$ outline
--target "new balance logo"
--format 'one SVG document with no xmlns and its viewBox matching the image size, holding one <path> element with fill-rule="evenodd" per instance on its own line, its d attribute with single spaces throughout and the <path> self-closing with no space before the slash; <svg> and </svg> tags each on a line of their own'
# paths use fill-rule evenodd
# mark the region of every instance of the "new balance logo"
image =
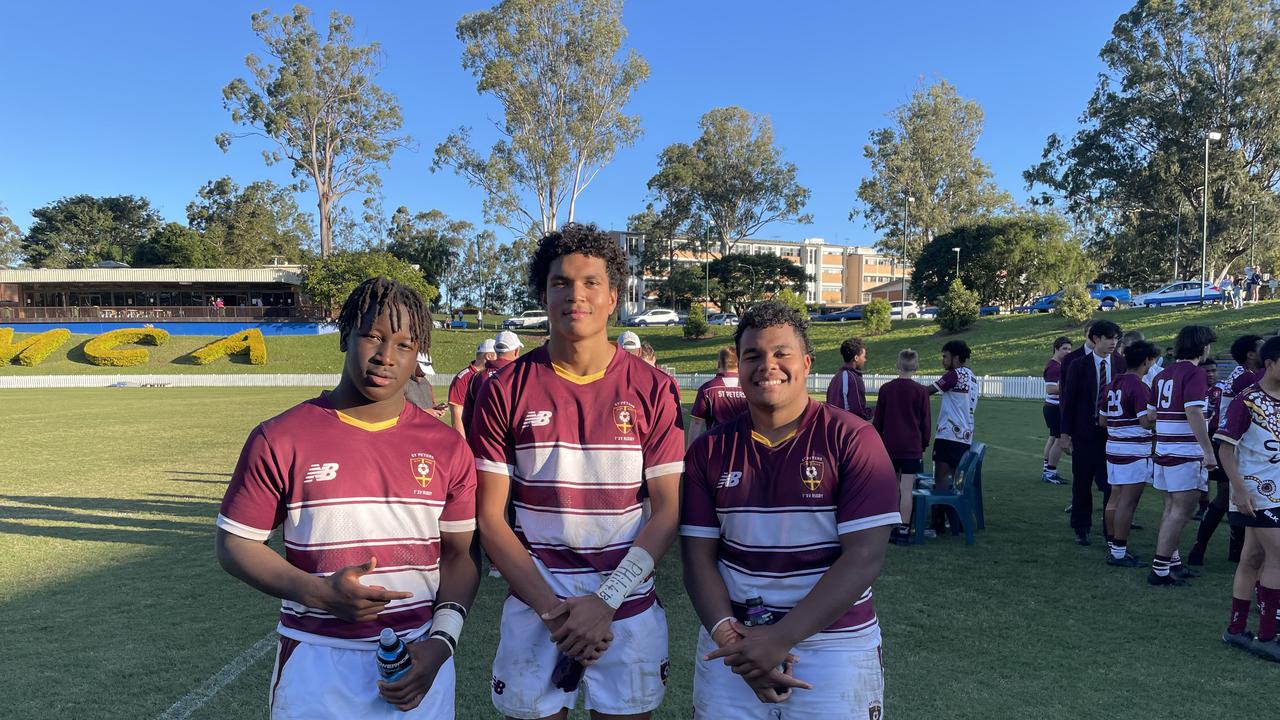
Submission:
<svg viewBox="0 0 1280 720">
<path fill-rule="evenodd" d="M 531 427 L 545 426 L 550 424 L 552 416 L 552 411 L 529 411 L 526 415 L 520 429 Z"/>
<path fill-rule="evenodd" d="M 730 488 L 738 486 L 740 483 L 742 472 L 738 471 L 732 471 L 730 472 L 725 472 L 720 478 L 717 484 L 717 489 L 726 488 Z"/>
<path fill-rule="evenodd" d="M 304 483 L 327 481 L 335 479 L 339 468 L 339 463 L 324 463 L 322 464 L 314 464 L 309 467 L 304 480 Z"/>
</svg>

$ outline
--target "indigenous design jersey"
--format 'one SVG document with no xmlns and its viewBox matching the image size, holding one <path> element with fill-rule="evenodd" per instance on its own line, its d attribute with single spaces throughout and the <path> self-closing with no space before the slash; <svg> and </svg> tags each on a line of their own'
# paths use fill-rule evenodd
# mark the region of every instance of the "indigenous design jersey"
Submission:
<svg viewBox="0 0 1280 720">
<path fill-rule="evenodd" d="M 1154 408 L 1151 391 L 1138 375 L 1123 373 L 1106 386 L 1098 413 L 1106 419 L 1107 430 L 1106 461 L 1113 464 L 1124 464 L 1152 457 L 1152 431 L 1141 426 L 1140 418 Z"/>
<path fill-rule="evenodd" d="M 774 447 L 753 431 L 749 413 L 696 439 L 686 455 L 681 535 L 720 540 L 718 567 L 739 620 L 745 618 L 747 599 L 759 596 L 774 613 L 787 613 L 805 597 L 841 554 L 839 535 L 900 522 L 895 473 L 880 438 L 869 423 L 827 404 L 810 401 L 795 433 Z M 841 641 L 870 650 L 878 645 L 880 635 L 870 588 L 839 618 L 808 641 Z"/>
<path fill-rule="evenodd" d="M 216 526 L 245 539 L 265 542 L 274 528 L 282 526 L 287 561 L 307 573 L 323 576 L 376 557 L 376 570 L 362 577 L 362 583 L 413 593 L 413 597 L 390 602 L 374 622 L 350 623 L 291 600 L 282 600 L 278 631 L 285 637 L 335 647 L 369 649 L 383 627 L 390 627 L 408 641 L 422 635 L 429 626 L 439 582 L 440 532 L 468 532 L 475 529 L 475 474 L 473 457 L 458 433 L 408 402 L 397 420 L 371 425 L 340 416 L 324 394 L 261 424 L 251 432 L 223 500 Z"/>
<path fill-rule="evenodd" d="M 1158 375 L 1152 388 L 1157 412 L 1155 458 L 1157 464 L 1168 466 L 1201 461 L 1203 454 L 1191 429 L 1186 413 L 1187 408 L 1197 407 L 1204 411 L 1207 404 L 1208 388 L 1206 374 L 1192 362 L 1179 360 Z"/>
<path fill-rule="evenodd" d="M 483 384 L 469 435 L 479 471 L 510 477 L 515 532 L 551 589 L 561 598 L 595 593 L 604 577 L 618 566 L 644 525 L 643 503 L 648 479 L 682 472 L 684 441 L 678 391 L 670 376 L 620 349 L 603 372 L 587 377 L 576 376 L 553 366 L 545 346 L 523 356 Z M 627 618 L 649 608 L 656 599 L 652 577 L 636 588 L 624 601 L 614 618 Z"/>
<path fill-rule="evenodd" d="M 1239 393 L 1228 409 L 1225 420 L 1214 438 L 1235 446 L 1238 466 L 1246 491 L 1251 492 L 1256 509 L 1280 508 L 1280 400 L 1271 396 L 1259 386 L 1254 385 Z"/>
<path fill-rule="evenodd" d="M 1222 398 L 1219 409 L 1220 417 L 1224 419 L 1234 398 L 1248 387 L 1256 382 L 1258 377 L 1254 372 L 1247 369 L 1243 366 L 1237 365 L 1227 377 L 1215 385 L 1222 390 Z"/>
<path fill-rule="evenodd" d="M 1058 406 L 1060 403 L 1060 386 L 1057 392 L 1049 392 L 1047 388 L 1048 384 L 1059 385 L 1062 379 L 1063 371 L 1062 364 L 1056 360 L 1050 359 L 1047 363 L 1042 374 L 1043 379 L 1046 384 L 1045 399 L 1045 405 Z"/>
<path fill-rule="evenodd" d="M 974 417 L 979 393 L 975 376 L 968 367 L 959 367 L 948 371 L 933 385 L 942 393 L 935 439 L 945 439 L 971 445 L 974 429 Z"/>
<path fill-rule="evenodd" d="M 472 364 L 469 364 L 456 374 L 451 382 L 448 393 L 448 403 L 452 405 L 463 406 L 465 405 L 470 385 L 483 370 L 483 368 L 478 368 Z"/>
<path fill-rule="evenodd" d="M 747 402 L 736 371 L 728 373 L 717 373 L 716 377 L 699 387 L 691 411 L 691 416 L 705 420 L 708 429 L 730 421 L 747 411 Z"/>
</svg>

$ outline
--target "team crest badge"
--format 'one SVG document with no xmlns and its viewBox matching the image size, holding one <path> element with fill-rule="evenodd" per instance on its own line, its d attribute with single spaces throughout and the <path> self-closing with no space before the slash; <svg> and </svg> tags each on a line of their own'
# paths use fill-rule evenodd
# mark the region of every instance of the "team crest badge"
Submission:
<svg viewBox="0 0 1280 720">
<path fill-rule="evenodd" d="M 872 703 L 868 708 L 868 714 L 869 720 L 881 720 L 882 716 L 882 706 L 878 703 Z"/>
<path fill-rule="evenodd" d="M 820 456 L 813 456 L 805 458 L 801 462 L 801 479 L 805 486 L 812 492 L 817 491 L 823 480 L 825 465 L 825 459 Z"/>
<path fill-rule="evenodd" d="M 636 416 L 635 407 L 632 403 L 624 401 L 619 401 L 614 404 L 612 414 L 614 424 L 622 434 L 629 434 L 634 430 Z"/>
<path fill-rule="evenodd" d="M 424 488 L 428 487 L 435 475 L 436 461 L 433 455 L 426 453 L 413 453 L 410 458 L 410 465 L 413 478 Z"/>
</svg>

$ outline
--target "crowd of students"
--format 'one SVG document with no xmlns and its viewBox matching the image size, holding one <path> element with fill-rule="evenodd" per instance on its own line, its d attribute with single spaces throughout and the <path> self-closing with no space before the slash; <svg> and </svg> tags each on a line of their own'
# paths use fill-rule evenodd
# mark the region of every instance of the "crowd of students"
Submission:
<svg viewBox="0 0 1280 720">
<path fill-rule="evenodd" d="M 1235 368 L 1219 381 L 1212 349 L 1219 336 L 1211 327 L 1192 325 L 1180 329 L 1167 353 L 1146 340 L 1139 331 L 1124 332 L 1116 323 L 1104 320 L 1087 325 L 1083 346 L 1072 351 L 1070 338 L 1057 338 L 1043 373 L 1046 389 L 1044 412 L 1049 434 L 1043 458 L 1043 482 L 1063 484 L 1056 465 L 1064 452 L 1071 455 L 1072 502 L 1067 508 L 1077 544 L 1090 546 L 1095 489 L 1102 494 L 1106 565 L 1123 568 L 1149 568 L 1147 579 L 1152 586 L 1181 587 L 1200 574 L 1189 566 L 1203 565 L 1209 541 L 1225 516 L 1230 523 L 1227 561 L 1236 562 L 1229 621 L 1223 642 L 1280 662 L 1280 645 L 1275 641 L 1280 606 L 1280 412 L 1280 337 L 1240 336 L 1229 347 Z M 1131 550 L 1129 540 L 1135 511 L 1148 484 L 1161 494 L 1161 517 L 1150 562 Z M 1186 527 L 1196 517 L 1201 521 L 1185 561 L 1181 553 Z M 1260 615 L 1256 634 L 1245 629 L 1255 597 Z"/>
</svg>

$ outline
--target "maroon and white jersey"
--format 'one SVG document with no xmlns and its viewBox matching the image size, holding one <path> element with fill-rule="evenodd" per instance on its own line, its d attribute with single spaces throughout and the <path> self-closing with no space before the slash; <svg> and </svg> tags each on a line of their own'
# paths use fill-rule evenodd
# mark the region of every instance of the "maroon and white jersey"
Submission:
<svg viewBox="0 0 1280 720">
<path fill-rule="evenodd" d="M 974 418 L 979 392 L 976 377 L 968 367 L 959 367 L 948 371 L 932 385 L 942 393 L 935 439 L 944 439 L 971 445 L 973 440 Z"/>
<path fill-rule="evenodd" d="M 841 554 L 840 535 L 900 522 L 896 476 L 881 439 L 868 422 L 827 404 L 810 401 L 794 434 L 773 446 L 753 430 L 749 413 L 696 439 L 687 452 L 680 534 L 720 541 L 718 567 L 738 619 L 745 618 L 747 600 L 758 595 L 775 614 L 787 613 L 806 596 Z M 840 618 L 808 640 L 838 640 L 869 649 L 878 646 L 880 635 L 870 587 Z"/>
<path fill-rule="evenodd" d="M 1106 419 L 1107 428 L 1106 461 L 1113 464 L 1125 464 L 1152 457 L 1152 431 L 1141 426 L 1140 418 L 1155 409 L 1151 390 L 1142 380 L 1140 376 L 1130 373 L 1123 373 L 1106 386 L 1098 413 Z"/>
<path fill-rule="evenodd" d="M 1256 509 L 1271 509 L 1280 507 L 1280 400 L 1273 397 L 1256 384 L 1239 393 L 1229 407 L 1224 421 L 1215 435 L 1215 439 L 1235 446 L 1238 468 L 1246 490 L 1252 494 L 1254 505 Z"/>
<path fill-rule="evenodd" d="M 467 394 L 463 406 L 462 418 L 464 426 L 470 434 L 480 390 L 487 381 L 496 375 L 504 368 L 515 361 L 511 359 L 499 357 L 491 360 L 486 360 L 484 368 L 471 381 L 467 387 Z"/>
<path fill-rule="evenodd" d="M 1215 384 L 1209 387 L 1206 399 L 1206 406 L 1205 415 L 1207 423 L 1208 431 L 1211 437 L 1217 430 L 1220 423 L 1224 416 L 1221 411 L 1221 407 L 1223 399 L 1223 391 L 1221 387 Z"/>
<path fill-rule="evenodd" d="M 748 410 L 745 395 L 740 385 L 738 372 L 717 373 L 716 377 L 699 386 L 691 411 L 691 416 L 704 420 L 708 429 L 730 421 Z"/>
<path fill-rule="evenodd" d="M 290 600 L 282 600 L 278 632 L 296 640 L 337 647 L 370 650 L 383 627 L 391 627 L 406 641 L 421 636 L 430 625 L 440 574 L 440 533 L 475 530 L 475 475 L 473 455 L 458 434 L 409 402 L 395 421 L 377 424 L 362 423 L 337 413 L 325 393 L 258 425 L 249 436 L 223 500 L 217 522 L 219 528 L 246 539 L 265 542 L 274 529 L 282 526 L 286 560 L 297 568 L 321 577 L 376 556 L 377 567 L 360 581 L 414 594 L 409 598 L 390 602 L 374 621 L 354 624 Z"/>
<path fill-rule="evenodd" d="M 1204 411 L 1207 404 L 1208 389 L 1207 376 L 1194 362 L 1179 360 L 1161 372 L 1156 378 L 1152 389 L 1155 396 L 1157 410 L 1155 460 L 1158 465 L 1169 466 L 1201 461 L 1203 454 L 1189 424 L 1186 409 L 1197 407 Z"/>
<path fill-rule="evenodd" d="M 469 364 L 458 373 L 454 377 L 450 384 L 448 395 L 448 403 L 452 405 L 465 406 L 470 383 L 483 371 L 483 367 L 477 367 L 473 364 Z"/>
<path fill-rule="evenodd" d="M 1046 384 L 1045 399 L 1045 405 L 1058 406 L 1060 401 L 1060 386 L 1055 392 L 1050 392 L 1047 387 L 1050 383 L 1059 387 L 1062 378 L 1063 370 L 1062 365 L 1058 360 L 1050 359 L 1043 370 L 1042 377 Z"/>
<path fill-rule="evenodd" d="M 482 386 L 469 434 L 478 470 L 510 478 L 515 520 L 513 529 L 551 589 L 561 598 L 595 593 L 604 577 L 618 566 L 644 525 L 643 503 L 648 479 L 682 472 L 684 440 L 678 390 L 669 376 L 619 348 L 605 370 L 590 377 L 577 376 L 553 365 L 545 346 L 521 357 Z M 619 609 L 616 618 L 630 617 L 650 607 L 656 599 L 652 577 L 636 588 Z"/>
</svg>

